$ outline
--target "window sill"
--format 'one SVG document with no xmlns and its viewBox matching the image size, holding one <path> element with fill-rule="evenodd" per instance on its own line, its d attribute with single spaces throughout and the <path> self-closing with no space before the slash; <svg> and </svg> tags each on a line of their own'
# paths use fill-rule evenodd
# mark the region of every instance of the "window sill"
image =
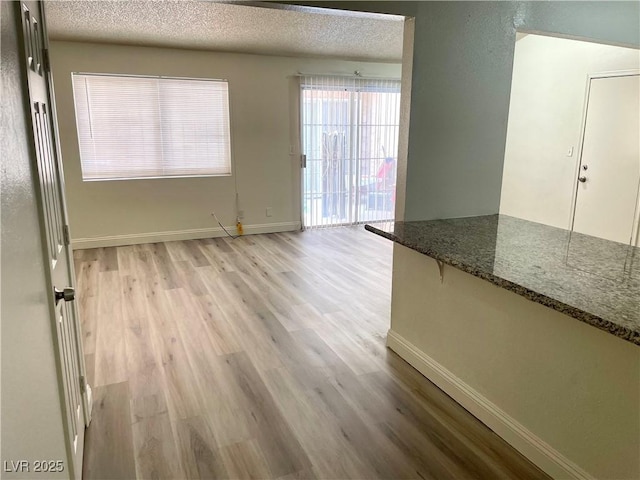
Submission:
<svg viewBox="0 0 640 480">
<path fill-rule="evenodd" d="M 232 174 L 212 174 L 208 175 L 192 175 L 160 176 L 138 177 L 126 177 L 104 178 L 83 178 L 82 181 L 85 182 L 104 182 L 121 181 L 144 180 L 159 180 L 197 178 L 205 178 L 228 177 L 232 177 Z"/>
</svg>

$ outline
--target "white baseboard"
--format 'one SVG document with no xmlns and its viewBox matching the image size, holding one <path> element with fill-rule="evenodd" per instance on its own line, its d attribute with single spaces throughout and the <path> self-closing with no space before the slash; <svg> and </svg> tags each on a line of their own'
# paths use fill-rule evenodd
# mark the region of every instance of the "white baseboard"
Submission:
<svg viewBox="0 0 640 480">
<path fill-rule="evenodd" d="M 171 241 L 196 239 L 221 237 L 226 235 L 222 228 L 218 227 L 201 229 L 194 229 L 175 231 L 153 232 L 108 236 L 88 238 L 80 238 L 72 239 L 71 245 L 74 250 L 92 248 L 118 246 Z M 301 222 L 282 222 L 278 223 L 243 225 L 244 235 L 251 234 L 274 233 L 280 232 L 301 230 Z M 225 227 L 231 234 L 235 234 L 236 230 L 236 226 L 229 226 Z"/>
<path fill-rule="evenodd" d="M 559 479 L 566 478 L 596 480 L 592 476 L 568 459 L 505 412 L 455 375 L 416 347 L 404 338 L 390 329 L 387 338 L 387 346 L 405 360 L 436 385 L 536 465 L 552 477 Z"/>
</svg>

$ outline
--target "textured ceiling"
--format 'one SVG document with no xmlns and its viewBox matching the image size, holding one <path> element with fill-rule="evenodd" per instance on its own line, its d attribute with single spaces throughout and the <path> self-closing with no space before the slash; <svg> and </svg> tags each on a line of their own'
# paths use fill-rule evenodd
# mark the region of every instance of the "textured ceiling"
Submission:
<svg viewBox="0 0 640 480">
<path fill-rule="evenodd" d="M 292 56 L 323 56 L 362 60 L 393 62 L 401 62 L 403 22 L 401 17 L 365 14 L 361 16 L 352 14 L 339 15 L 334 11 L 323 13 L 317 8 L 313 12 L 296 9 L 265 8 L 255 5 L 186 0 L 178 1 L 46 1 L 48 31 L 50 39 L 223 51 Z"/>
</svg>

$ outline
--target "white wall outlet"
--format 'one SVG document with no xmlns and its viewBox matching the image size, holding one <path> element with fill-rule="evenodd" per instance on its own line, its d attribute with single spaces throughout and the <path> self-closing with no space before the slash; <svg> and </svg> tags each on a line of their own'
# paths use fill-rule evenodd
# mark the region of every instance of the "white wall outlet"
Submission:
<svg viewBox="0 0 640 480">
<path fill-rule="evenodd" d="M 267 207 L 266 210 L 266 215 L 267 217 L 271 217 L 272 215 L 272 207 Z"/>
<path fill-rule="evenodd" d="M 238 219 L 243 219 L 244 217 L 244 210 L 238 210 L 237 217 L 238 215 Z"/>
<path fill-rule="evenodd" d="M 572 157 L 574 152 L 574 148 L 575 147 L 571 146 L 567 149 L 566 156 L 568 157 Z"/>
</svg>

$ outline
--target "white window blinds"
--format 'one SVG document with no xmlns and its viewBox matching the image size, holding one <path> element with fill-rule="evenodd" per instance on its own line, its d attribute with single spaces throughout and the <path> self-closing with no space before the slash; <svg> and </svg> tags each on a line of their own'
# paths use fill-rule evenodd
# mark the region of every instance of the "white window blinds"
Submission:
<svg viewBox="0 0 640 480">
<path fill-rule="evenodd" d="M 231 164 L 228 86 L 227 81 L 106 75 L 72 74 L 76 115 L 83 180 L 96 180 L 178 176 L 231 175 Z"/>
</svg>

